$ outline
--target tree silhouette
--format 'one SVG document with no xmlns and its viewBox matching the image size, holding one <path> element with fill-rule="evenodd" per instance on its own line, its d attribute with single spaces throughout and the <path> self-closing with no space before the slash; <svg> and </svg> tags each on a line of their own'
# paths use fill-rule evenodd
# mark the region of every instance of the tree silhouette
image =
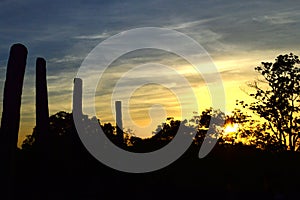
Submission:
<svg viewBox="0 0 300 200">
<path fill-rule="evenodd" d="M 235 108 L 231 114 L 226 116 L 226 124 L 230 123 L 233 124 L 238 124 L 239 126 L 234 138 L 226 135 L 226 134 L 222 136 L 219 143 L 226 143 L 226 141 L 230 140 L 232 144 L 241 144 L 256 147 L 254 148 L 259 148 L 263 150 L 270 151 L 276 151 L 280 150 L 280 146 L 277 140 L 275 135 L 270 133 L 268 127 L 269 127 L 267 122 L 262 123 L 262 122 L 256 119 L 253 119 L 253 117 L 247 113 L 242 111 L 241 109 Z M 245 105 L 244 101 L 238 102 L 237 100 L 237 106 L 239 103 Z"/>
<path fill-rule="evenodd" d="M 202 112 L 200 116 L 194 116 L 194 118 L 190 121 L 195 123 L 197 127 L 197 133 L 194 140 L 196 144 L 201 145 L 204 139 L 204 138 L 209 139 L 216 139 L 220 137 L 221 135 L 225 119 L 225 115 L 222 111 L 218 110 L 216 110 L 210 107 L 211 108 L 206 109 Z M 209 128 L 213 129 L 211 130 L 209 135 L 207 135 Z"/>
<path fill-rule="evenodd" d="M 72 113 L 70 113 L 63 111 L 61 111 L 54 114 L 49 117 L 49 135 L 42 145 L 45 145 L 51 153 L 53 157 L 61 157 L 63 153 L 69 150 L 74 149 L 80 149 L 84 148 L 78 135 L 74 122 Z M 113 142 L 117 142 L 117 137 L 115 132 L 115 128 L 110 123 L 100 124 L 100 120 L 95 117 L 90 118 L 86 115 L 82 115 L 82 120 L 85 125 L 84 130 L 86 134 L 100 134 L 99 128 L 102 128 L 104 134 Z M 36 126 L 33 131 L 32 135 L 27 135 L 22 145 L 22 149 L 28 151 L 35 151 L 42 144 L 38 144 L 42 141 L 36 139 L 40 137 L 39 135 L 44 133 L 38 132 Z"/>
<path fill-rule="evenodd" d="M 255 68 L 256 71 L 261 74 L 264 78 L 263 80 L 258 80 L 248 85 L 256 90 L 256 92 L 249 95 L 255 97 L 255 102 L 251 103 L 248 107 L 258 115 L 266 120 L 267 122 L 266 126 L 274 135 L 277 142 L 282 150 L 289 150 L 293 151 L 298 150 L 299 144 L 298 138 L 299 140 L 300 117 L 299 119 L 300 110 L 299 106 L 300 100 L 300 69 L 298 66 L 300 63 L 298 56 L 291 54 L 287 55 L 279 55 L 276 59 L 274 63 L 262 62 L 262 65 Z"/>
</svg>

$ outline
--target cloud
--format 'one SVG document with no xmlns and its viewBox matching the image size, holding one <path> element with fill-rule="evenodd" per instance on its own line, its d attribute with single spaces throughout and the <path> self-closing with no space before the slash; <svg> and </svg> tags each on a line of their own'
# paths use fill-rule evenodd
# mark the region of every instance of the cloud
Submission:
<svg viewBox="0 0 300 200">
<path fill-rule="evenodd" d="M 53 58 L 49 59 L 49 62 L 58 63 L 67 63 L 79 61 L 83 60 L 83 57 L 79 57 L 72 55 L 67 55 L 61 58 Z"/>
<path fill-rule="evenodd" d="M 286 24 L 295 23 L 300 21 L 299 19 L 300 13 L 298 12 L 293 11 L 289 12 L 281 12 L 269 15 L 266 15 L 257 17 L 253 17 L 252 20 L 256 22 L 263 23 L 268 23 L 272 25 L 277 25 Z"/>
<path fill-rule="evenodd" d="M 179 23 L 177 24 L 173 24 L 175 23 L 168 25 L 164 26 L 164 28 L 174 29 L 179 30 L 183 30 L 191 28 L 200 27 L 198 26 L 207 24 L 212 21 L 218 19 L 216 18 L 209 18 L 207 19 L 203 19 L 192 21 Z"/>
<path fill-rule="evenodd" d="M 82 35 L 73 37 L 73 38 L 78 39 L 90 39 L 88 40 L 103 39 L 107 38 L 111 35 L 105 32 L 104 33 L 95 35 Z"/>
</svg>

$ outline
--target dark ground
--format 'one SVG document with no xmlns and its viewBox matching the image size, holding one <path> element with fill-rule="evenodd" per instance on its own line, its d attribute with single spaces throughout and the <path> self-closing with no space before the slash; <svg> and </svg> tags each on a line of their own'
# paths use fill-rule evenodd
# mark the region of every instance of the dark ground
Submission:
<svg viewBox="0 0 300 200">
<path fill-rule="evenodd" d="M 197 158 L 198 147 L 194 145 L 178 160 L 165 168 L 154 172 L 141 174 L 133 174 L 116 171 L 103 165 L 87 153 L 83 148 L 77 151 L 65 153 L 58 153 L 54 156 L 49 156 L 45 159 L 38 159 L 39 155 L 31 152 L 19 151 L 16 173 L 15 192 L 16 199 L 82 199 L 86 200 L 93 199 L 203 199 L 299 199 L 300 173 L 299 169 L 300 163 L 300 154 L 291 152 L 271 153 L 243 146 L 216 146 L 208 156 L 202 159 Z"/>
</svg>

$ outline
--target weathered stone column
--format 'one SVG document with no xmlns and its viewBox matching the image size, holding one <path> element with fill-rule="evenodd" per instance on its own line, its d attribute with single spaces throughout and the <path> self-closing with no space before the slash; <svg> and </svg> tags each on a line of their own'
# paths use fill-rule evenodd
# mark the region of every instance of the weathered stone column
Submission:
<svg viewBox="0 0 300 200">
<path fill-rule="evenodd" d="M 43 138 L 43 136 L 47 135 L 49 131 L 49 118 L 48 97 L 47 85 L 46 74 L 46 63 L 45 59 L 41 58 L 37 58 L 36 63 L 36 130 L 38 134 L 39 139 Z"/>
<path fill-rule="evenodd" d="M 8 62 L 7 67 L 6 77 L 4 89 L 3 104 L 3 109 L 1 123 L 1 138 L 0 138 L 3 143 L 9 145 L 10 150 L 15 150 L 17 146 L 18 139 L 18 135 L 20 119 L 20 112 L 23 83 L 26 64 L 27 54 L 28 53 L 27 49 L 24 45 L 20 44 L 14 44 L 11 48 Z"/>
<path fill-rule="evenodd" d="M 117 101 L 115 102 L 116 116 L 116 122 L 117 136 L 120 143 L 123 143 L 123 129 L 122 116 L 122 112 L 121 101 Z"/>
<path fill-rule="evenodd" d="M 41 199 L 48 195 L 49 192 L 47 187 L 44 186 L 50 182 L 51 182 L 51 176 L 48 174 L 51 174 L 51 170 L 49 166 L 51 165 L 52 156 L 50 151 L 51 147 L 51 142 L 49 141 L 50 137 L 50 124 L 48 102 L 47 80 L 46 71 L 46 60 L 40 57 L 36 59 L 36 83 L 35 81 L 36 87 L 36 125 L 35 138 L 36 140 L 35 145 L 37 164 L 35 171 L 36 171 L 35 182 L 36 183 L 35 187 L 37 191 L 35 193 L 35 199 Z"/>
<path fill-rule="evenodd" d="M 15 164 L 15 155 L 17 147 L 20 118 L 21 99 L 22 93 L 24 76 L 26 65 L 26 61 L 28 52 L 26 47 L 21 44 L 15 44 L 11 47 L 7 67 L 6 78 L 4 88 L 2 117 L 1 121 L 0 144 L 1 163 L 0 170 L 1 175 L 0 179 L 8 185 L 2 187 L 3 191 L 2 195 L 3 199 L 8 198 L 12 198 L 13 192 L 13 187 Z"/>
<path fill-rule="evenodd" d="M 73 97 L 73 106 L 72 111 L 73 109 L 73 114 L 83 115 L 82 114 L 82 88 L 83 86 L 82 79 L 78 78 L 74 78 L 74 82 Z"/>
</svg>

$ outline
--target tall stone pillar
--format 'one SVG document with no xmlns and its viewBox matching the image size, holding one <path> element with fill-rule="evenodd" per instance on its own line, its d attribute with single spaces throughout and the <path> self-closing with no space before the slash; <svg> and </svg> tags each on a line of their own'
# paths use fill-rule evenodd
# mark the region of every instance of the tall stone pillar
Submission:
<svg viewBox="0 0 300 200">
<path fill-rule="evenodd" d="M 15 162 L 15 155 L 17 147 L 20 118 L 21 99 L 22 93 L 24 76 L 26 65 L 26 61 L 28 52 L 26 47 L 21 44 L 14 44 L 11 48 L 9 57 L 7 65 L 6 78 L 4 87 L 3 106 L 2 117 L 1 121 L 0 144 L 1 163 L 0 170 L 1 176 L 0 178 L 5 186 L 1 187 L 3 190 L 2 197 L 7 198 L 7 199 L 12 198 L 13 192 L 13 186 Z"/>
<path fill-rule="evenodd" d="M 38 160 L 37 165 L 35 170 L 37 174 L 35 178 L 36 186 L 35 184 L 36 189 L 35 196 L 36 199 L 41 199 L 49 193 L 48 188 L 44 185 L 51 181 L 51 176 L 48 175 L 51 174 L 51 170 L 49 166 L 51 164 L 52 156 L 50 151 L 51 147 L 51 142 L 49 141 L 50 137 L 50 124 L 48 102 L 47 80 L 46 71 L 46 62 L 44 58 L 37 58 L 36 61 L 36 130 L 35 134 L 36 144 L 36 159 Z"/>
<path fill-rule="evenodd" d="M 116 116 L 116 122 L 117 136 L 120 143 L 123 143 L 123 129 L 122 116 L 122 112 L 121 101 L 117 101 L 115 102 Z"/>
<path fill-rule="evenodd" d="M 47 135 L 49 131 L 49 118 L 48 97 L 47 87 L 46 72 L 46 63 L 45 59 L 41 58 L 37 58 L 36 63 L 36 130 L 38 134 L 39 139 L 43 138 L 43 136 Z"/>
<path fill-rule="evenodd" d="M 73 97 L 73 116 L 74 114 L 78 115 L 82 115 L 82 88 L 83 86 L 82 79 L 78 78 L 74 78 L 74 82 Z"/>
</svg>

